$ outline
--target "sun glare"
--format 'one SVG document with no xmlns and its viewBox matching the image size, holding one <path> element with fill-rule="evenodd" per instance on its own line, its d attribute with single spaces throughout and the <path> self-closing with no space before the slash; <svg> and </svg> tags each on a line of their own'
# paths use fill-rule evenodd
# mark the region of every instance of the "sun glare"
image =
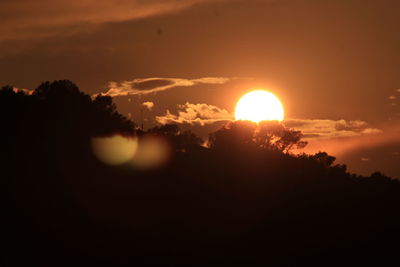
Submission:
<svg viewBox="0 0 400 267">
<path fill-rule="evenodd" d="M 256 90 L 248 93 L 241 97 L 236 106 L 235 113 L 235 120 L 247 120 L 252 121 L 257 123 L 261 121 L 268 120 L 273 120 L 282 121 L 284 118 L 284 110 L 282 105 L 279 99 L 273 94 L 264 90 Z"/>
</svg>

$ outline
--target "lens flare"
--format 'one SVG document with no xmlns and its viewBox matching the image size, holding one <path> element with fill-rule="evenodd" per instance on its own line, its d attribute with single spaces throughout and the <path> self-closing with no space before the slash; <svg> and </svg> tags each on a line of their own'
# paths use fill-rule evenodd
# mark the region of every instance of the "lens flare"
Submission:
<svg viewBox="0 0 400 267">
<path fill-rule="evenodd" d="M 171 148 L 167 141 L 160 137 L 149 135 L 145 135 L 147 136 L 140 137 L 137 151 L 132 160 L 132 163 L 135 168 L 142 169 L 151 169 L 159 167 L 165 164 L 168 160 L 171 153 Z"/>
<path fill-rule="evenodd" d="M 98 160 L 106 164 L 111 165 L 120 165 L 125 163 L 129 161 L 135 154 L 137 150 L 138 144 L 137 138 L 132 138 L 124 137 L 119 135 L 115 135 L 110 137 L 100 137 L 92 138 L 91 142 L 94 155 L 96 156 Z"/>
</svg>

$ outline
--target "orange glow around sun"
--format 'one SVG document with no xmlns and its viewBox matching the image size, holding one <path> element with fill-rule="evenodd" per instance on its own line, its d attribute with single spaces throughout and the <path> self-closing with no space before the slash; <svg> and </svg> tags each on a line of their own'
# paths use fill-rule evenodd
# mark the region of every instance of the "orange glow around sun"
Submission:
<svg viewBox="0 0 400 267">
<path fill-rule="evenodd" d="M 282 121 L 284 118 L 284 110 L 282 105 L 279 99 L 273 94 L 264 90 L 255 90 L 248 93 L 241 97 L 236 106 L 235 113 L 235 120 L 247 120 L 252 121 L 258 123 L 261 121 L 267 120 Z"/>
</svg>

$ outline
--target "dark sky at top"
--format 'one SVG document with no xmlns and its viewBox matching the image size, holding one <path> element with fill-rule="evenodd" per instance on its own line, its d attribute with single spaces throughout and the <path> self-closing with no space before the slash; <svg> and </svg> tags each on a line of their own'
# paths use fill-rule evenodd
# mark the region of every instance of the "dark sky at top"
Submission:
<svg viewBox="0 0 400 267">
<path fill-rule="evenodd" d="M 117 0 L 99 1 L 1 0 L 0 8 L 0 85 L 11 84 L 18 88 L 33 89 L 44 80 L 71 79 L 84 91 L 90 94 L 105 92 L 112 87 L 121 112 L 138 121 L 141 107 L 145 109 L 145 119 L 148 127 L 164 120 L 192 123 L 194 128 L 201 133 L 230 116 L 239 97 L 253 88 L 264 88 L 276 94 L 284 104 L 289 125 L 298 127 L 311 137 L 309 150 L 327 150 L 349 165 L 351 170 L 366 172 L 382 170 L 389 175 L 400 177 L 400 170 L 396 163 L 400 161 L 400 34 L 400 2 L 396 0 L 247 0 L 240 1 L 172 0 Z M 153 108 L 141 106 L 142 102 L 153 102 Z"/>
</svg>

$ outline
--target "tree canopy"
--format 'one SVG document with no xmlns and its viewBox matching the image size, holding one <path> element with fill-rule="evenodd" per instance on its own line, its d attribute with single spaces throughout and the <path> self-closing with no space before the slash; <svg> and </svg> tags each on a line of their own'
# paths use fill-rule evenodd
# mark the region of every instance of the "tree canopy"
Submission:
<svg viewBox="0 0 400 267">
<path fill-rule="evenodd" d="M 225 125 L 219 130 L 210 134 L 209 143 L 210 148 L 215 149 L 226 149 L 238 147 L 250 147 L 253 149 L 259 149 L 282 152 L 283 153 L 289 153 L 292 149 L 297 148 L 297 149 L 304 148 L 307 144 L 307 142 L 302 140 L 302 132 L 287 128 L 279 122 L 275 122 L 263 121 L 258 124 L 248 121 L 234 121 Z"/>
<path fill-rule="evenodd" d="M 118 112 L 112 98 L 100 95 L 94 98 L 82 92 L 71 81 L 44 82 L 31 94 L 16 90 L 11 85 L 0 89 L 1 184 L 2 208 L 5 225 L 2 229 L 2 240 L 7 244 L 2 261 L 8 265 L 18 263 L 48 265 L 96 264 L 153 266 L 158 265 L 190 266 L 231 265 L 253 266 L 340 265 L 382 263 L 382 259 L 395 259 L 397 246 L 392 246 L 400 237 L 397 230 L 399 224 L 400 186 L 399 182 L 378 172 L 366 177 L 349 173 L 345 165 L 335 164 L 335 158 L 323 151 L 313 155 L 291 152 L 306 145 L 300 132 L 272 122 L 256 124 L 245 121 L 230 122 L 215 132 L 211 133 L 207 144 L 192 132 L 181 130 L 178 125 L 161 125 L 145 131 Z M 116 134 L 132 137 L 132 142 L 150 135 L 165 140 L 171 148 L 165 164 L 142 170 L 131 163 L 110 167 L 96 159 L 90 145 L 91 138 L 110 136 Z M 156 149 L 144 154 L 147 158 L 157 153 Z"/>
</svg>

